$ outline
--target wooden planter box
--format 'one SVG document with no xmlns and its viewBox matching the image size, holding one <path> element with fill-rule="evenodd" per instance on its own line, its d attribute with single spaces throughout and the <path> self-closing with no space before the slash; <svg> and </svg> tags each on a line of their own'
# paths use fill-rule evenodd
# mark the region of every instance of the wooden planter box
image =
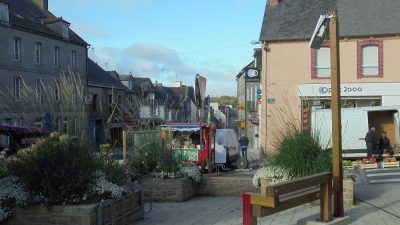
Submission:
<svg viewBox="0 0 400 225">
<path fill-rule="evenodd" d="M 378 164 L 376 163 L 372 163 L 374 164 L 361 164 L 361 168 L 364 169 L 377 169 L 378 168 Z"/>
<path fill-rule="evenodd" d="M 166 202 L 164 201 L 179 202 L 185 201 L 190 199 L 196 195 L 196 186 L 191 177 L 185 177 L 169 179 L 154 178 L 150 177 L 147 177 L 142 180 L 144 187 L 144 200 L 147 201 Z"/>
<path fill-rule="evenodd" d="M 397 167 L 399 167 L 399 163 L 398 161 L 396 162 L 382 162 L 382 168 Z"/>
<path fill-rule="evenodd" d="M 124 198 L 116 200 L 107 200 L 97 204 L 79 205 L 51 206 L 53 207 L 36 206 L 32 206 L 25 208 L 17 208 L 15 213 L 11 219 L 4 224 L 7 225 L 84 225 L 105 225 L 107 224 L 112 225 L 116 224 L 123 225 L 131 225 L 135 221 L 143 218 L 144 212 L 143 191 L 139 191 L 129 196 L 125 196 Z"/>
</svg>

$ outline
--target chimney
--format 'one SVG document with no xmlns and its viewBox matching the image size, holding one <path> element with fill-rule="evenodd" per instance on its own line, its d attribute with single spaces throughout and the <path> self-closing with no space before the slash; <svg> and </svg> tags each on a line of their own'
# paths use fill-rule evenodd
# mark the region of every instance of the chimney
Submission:
<svg viewBox="0 0 400 225">
<path fill-rule="evenodd" d="M 48 0 L 32 0 L 34 3 L 42 9 L 46 11 L 48 11 Z"/>
<path fill-rule="evenodd" d="M 269 0 L 269 7 L 274 7 L 274 6 L 278 5 L 281 0 Z"/>
</svg>

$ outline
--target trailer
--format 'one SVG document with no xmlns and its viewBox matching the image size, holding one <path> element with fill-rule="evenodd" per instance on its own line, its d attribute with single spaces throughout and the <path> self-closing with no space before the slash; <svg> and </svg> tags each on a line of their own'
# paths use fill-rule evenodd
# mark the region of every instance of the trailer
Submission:
<svg viewBox="0 0 400 225">
<path fill-rule="evenodd" d="M 376 128 L 376 135 L 378 139 L 383 131 L 385 131 L 395 150 L 395 156 L 399 156 L 398 151 L 395 147 L 400 143 L 400 136 L 399 131 L 400 121 L 399 114 L 400 106 L 373 106 L 375 107 L 343 108 L 342 109 L 341 113 L 342 136 L 342 154 L 343 158 L 348 158 L 359 159 L 367 156 L 366 145 L 364 138 L 369 129 L 373 126 Z M 319 141 L 323 148 L 327 149 L 332 147 L 331 139 L 332 135 L 332 118 L 331 109 L 321 109 L 313 108 L 311 114 L 311 127 L 313 134 Z"/>
<path fill-rule="evenodd" d="M 168 123 L 161 125 L 163 144 L 172 154 L 177 160 L 193 162 L 202 169 L 203 173 L 206 169 L 210 174 L 215 164 L 215 135 L 216 129 L 214 125 L 210 125 L 206 123 Z"/>
</svg>

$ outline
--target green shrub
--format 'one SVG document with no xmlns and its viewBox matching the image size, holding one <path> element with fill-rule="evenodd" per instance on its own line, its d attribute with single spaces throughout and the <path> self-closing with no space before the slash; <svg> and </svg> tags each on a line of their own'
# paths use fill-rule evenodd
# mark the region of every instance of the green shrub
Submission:
<svg viewBox="0 0 400 225">
<path fill-rule="evenodd" d="M 271 156 L 269 160 L 271 164 L 282 168 L 288 171 L 293 177 L 305 176 L 326 171 L 330 171 L 331 167 L 331 155 L 329 150 L 322 150 L 322 149 L 317 139 L 308 131 L 302 131 L 292 124 L 287 124 L 285 129 L 276 140 L 275 145 L 277 152 L 277 154 Z"/>
<path fill-rule="evenodd" d="M 81 199 L 84 197 L 88 187 L 93 183 L 95 179 L 93 175 L 96 169 L 94 161 L 87 147 L 79 146 L 68 136 L 60 136 L 53 132 L 49 137 L 40 140 L 29 148 L 19 151 L 17 157 L 8 163 L 8 168 L 10 173 L 20 178 L 25 184 L 27 189 L 34 195 L 38 195 L 46 197 L 48 204 L 76 203 L 76 199 Z"/>
<path fill-rule="evenodd" d="M 155 139 L 149 136 L 141 139 L 134 148 L 132 157 L 129 162 L 129 166 L 134 174 L 134 175 L 138 177 L 149 174 L 160 167 L 162 163 L 161 156 L 160 157 L 161 144 Z"/>
</svg>

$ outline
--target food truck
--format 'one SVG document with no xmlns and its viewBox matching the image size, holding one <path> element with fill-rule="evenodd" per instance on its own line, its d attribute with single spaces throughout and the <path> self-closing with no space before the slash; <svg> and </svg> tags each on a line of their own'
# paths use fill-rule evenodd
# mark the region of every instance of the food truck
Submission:
<svg viewBox="0 0 400 225">
<path fill-rule="evenodd" d="M 206 123 L 167 123 L 161 126 L 163 144 L 165 148 L 169 149 L 174 157 L 179 160 L 193 162 L 203 170 L 206 169 L 210 172 L 214 166 L 215 156 L 215 152 L 214 148 L 215 144 L 215 132 L 216 130 L 214 125 L 210 125 Z"/>
</svg>

